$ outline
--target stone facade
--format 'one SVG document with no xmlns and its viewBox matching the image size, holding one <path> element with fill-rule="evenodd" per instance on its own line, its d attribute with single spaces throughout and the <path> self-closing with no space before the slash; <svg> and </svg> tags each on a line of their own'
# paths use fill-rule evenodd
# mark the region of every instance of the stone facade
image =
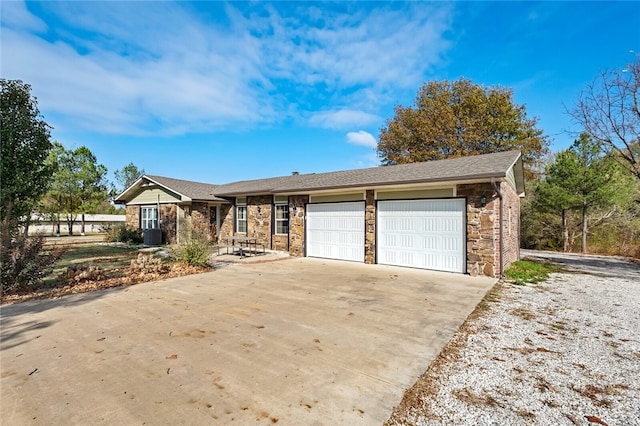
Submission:
<svg viewBox="0 0 640 426">
<path fill-rule="evenodd" d="M 126 218 L 126 223 L 125 221 L 126 226 L 131 227 L 136 229 L 140 228 L 140 206 L 136 205 L 127 205 L 125 210 Z"/>
<path fill-rule="evenodd" d="M 298 196 L 290 196 L 289 201 L 289 252 L 291 255 L 300 257 L 305 256 L 305 207 L 309 201 L 309 197 L 306 195 L 300 195 Z"/>
<path fill-rule="evenodd" d="M 496 230 L 499 222 L 495 211 L 499 209 L 499 199 L 495 196 L 495 191 L 491 183 L 458 185 L 457 196 L 463 196 L 467 198 L 467 272 L 472 275 L 479 275 L 496 276 L 499 272 L 499 266 L 496 256 L 496 248 L 499 244 L 499 240 L 496 236 Z M 486 197 L 486 205 L 482 207 L 481 200 L 482 196 Z"/>
<path fill-rule="evenodd" d="M 232 236 L 234 232 L 234 220 L 235 216 L 234 211 L 234 207 L 230 204 L 222 204 L 220 208 L 220 227 L 219 238 L 223 239 Z"/>
<path fill-rule="evenodd" d="M 467 196 L 467 272 L 472 275 L 483 275 L 495 277 L 499 277 L 512 262 L 519 259 L 520 229 L 520 199 L 511 186 L 502 181 L 498 187 L 502 196 L 502 201 L 491 183 L 464 185 L 458 186 L 457 196 Z M 482 207 L 481 202 L 482 195 L 486 197 L 486 205 Z M 500 227 L 502 222 L 502 250 L 500 246 L 501 238 Z M 504 217 L 501 223 L 501 203 Z"/>
<path fill-rule="evenodd" d="M 262 196 L 251 196 L 247 198 L 247 236 L 258 238 L 260 243 L 265 244 L 266 248 L 271 249 L 272 222 L 272 203 L 273 197 L 269 195 L 264 195 Z"/>
<path fill-rule="evenodd" d="M 177 206 L 174 204 L 161 204 L 159 214 L 160 224 L 160 228 L 162 231 L 162 239 L 163 243 L 174 244 L 176 243 L 176 234 Z M 140 220 L 140 211 L 143 206 L 137 205 L 128 205 L 126 208 L 126 225 L 134 228 L 139 229 L 141 225 Z"/>
<path fill-rule="evenodd" d="M 160 227 L 162 231 L 162 238 L 164 243 L 172 244 L 176 244 L 177 230 L 177 204 L 160 204 L 160 212 L 159 216 L 161 221 Z"/>
<path fill-rule="evenodd" d="M 365 220 L 365 263 L 370 264 L 376 264 L 376 213 L 375 194 L 374 190 L 367 190 L 366 193 Z"/>
<path fill-rule="evenodd" d="M 506 182 L 498 183 L 500 198 L 496 189 L 491 183 L 485 183 L 457 185 L 457 197 L 465 197 L 467 203 L 466 210 L 467 218 L 466 241 L 467 273 L 474 275 L 483 275 L 497 277 L 514 261 L 519 259 L 520 227 L 520 200 L 514 189 Z M 268 249 L 288 252 L 293 256 L 305 256 L 305 209 L 310 200 L 308 195 L 289 196 L 289 235 L 275 235 L 273 195 L 247 196 L 247 236 L 255 237 Z M 365 195 L 365 263 L 372 264 L 376 263 L 376 209 L 375 190 L 367 189 Z M 215 222 L 211 206 L 207 203 L 194 202 L 188 209 L 192 229 L 210 234 Z M 163 242 L 171 244 L 176 244 L 177 216 L 181 210 L 174 204 L 162 204 L 160 211 L 161 226 L 163 233 Z M 235 206 L 231 204 L 221 204 L 219 208 L 220 220 L 219 239 L 234 235 Z M 126 206 L 126 225 L 138 228 L 140 224 L 140 205 Z M 482 205 L 482 196 L 486 197 L 486 204 Z"/>
<path fill-rule="evenodd" d="M 210 209 L 208 203 L 193 202 L 190 208 L 191 224 L 191 229 L 192 235 L 201 238 L 209 239 L 210 233 Z"/>
</svg>

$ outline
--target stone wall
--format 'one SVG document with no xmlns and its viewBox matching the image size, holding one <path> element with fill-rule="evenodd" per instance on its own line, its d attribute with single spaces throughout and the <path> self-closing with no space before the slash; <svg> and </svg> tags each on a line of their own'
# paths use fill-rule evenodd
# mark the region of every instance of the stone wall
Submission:
<svg viewBox="0 0 640 426">
<path fill-rule="evenodd" d="M 192 236 L 199 238 L 209 239 L 210 229 L 209 231 L 210 217 L 210 211 L 208 203 L 197 202 L 193 202 L 190 209 L 191 211 L 191 228 Z"/>
<path fill-rule="evenodd" d="M 517 194 L 507 182 L 501 182 L 498 187 L 503 198 L 502 203 L 503 214 L 502 227 L 502 236 L 503 246 L 501 251 L 500 242 L 500 206 L 501 202 L 496 190 L 491 183 L 460 185 L 457 192 L 458 196 L 467 196 L 467 270 L 469 274 L 499 277 L 512 262 L 520 258 L 520 199 Z M 481 198 L 484 194 L 488 200 L 485 206 L 481 207 Z M 502 266 L 503 270 L 501 270 L 501 256 L 503 256 Z"/>
<path fill-rule="evenodd" d="M 266 249 L 285 251 L 289 251 L 290 243 L 290 235 L 279 235 L 273 234 L 274 230 L 273 219 L 273 197 L 270 195 L 252 196 L 247 197 L 247 236 L 258 238 L 260 244 L 264 244 Z M 221 222 L 220 237 L 222 238 L 231 237 L 234 233 L 235 206 L 229 205 L 222 205 L 220 209 L 220 224 Z M 291 232 L 291 226 L 292 210 L 290 204 L 290 234 Z M 305 201 L 309 198 L 304 196 Z M 304 247 L 302 247 L 302 254 L 304 251 Z"/>
<path fill-rule="evenodd" d="M 300 195 L 298 196 L 291 196 L 289 199 L 289 253 L 293 256 L 297 256 L 301 257 L 305 255 L 305 235 L 304 231 L 305 225 L 305 206 L 309 201 L 309 197 L 306 195 Z M 294 215 L 294 208 L 296 212 Z"/>
<path fill-rule="evenodd" d="M 289 237 L 288 235 L 278 234 L 274 234 L 272 237 L 272 244 L 271 249 L 279 251 L 289 251 Z"/>
<path fill-rule="evenodd" d="M 467 272 L 471 275 L 477 275 L 498 276 L 500 272 L 497 255 L 499 247 L 498 228 L 499 224 L 497 210 L 499 213 L 499 199 L 494 197 L 495 191 L 491 183 L 458 185 L 457 196 L 465 196 L 467 200 Z M 486 196 L 486 206 L 481 206 L 481 196 Z"/>
<path fill-rule="evenodd" d="M 234 220 L 235 216 L 234 211 L 234 206 L 230 204 L 222 204 L 220 208 L 220 226 L 219 237 L 222 239 L 232 236 L 234 231 Z"/>
<path fill-rule="evenodd" d="M 261 196 L 249 196 L 247 199 L 247 236 L 258 238 L 260 244 L 264 244 L 267 249 L 271 249 L 271 243 L 272 227 L 271 223 L 272 217 L 272 201 L 273 197 L 269 195 L 265 195 Z"/>
<path fill-rule="evenodd" d="M 136 205 L 127 205 L 125 213 L 126 217 L 126 223 L 125 221 L 126 226 L 132 227 L 136 229 L 140 229 L 140 206 Z"/>
<path fill-rule="evenodd" d="M 367 190 L 366 193 L 365 220 L 365 263 L 370 264 L 375 264 L 376 260 L 376 219 L 375 198 L 375 194 L 374 190 Z"/>
<path fill-rule="evenodd" d="M 161 204 L 159 213 L 160 225 L 162 232 L 162 239 L 163 243 L 174 244 L 176 243 L 176 236 L 177 204 Z M 141 227 L 140 218 L 141 205 L 128 205 L 126 208 L 126 225 L 138 229 Z M 152 207 L 155 205 L 148 205 Z"/>
<path fill-rule="evenodd" d="M 177 204 L 160 204 L 160 212 L 159 216 L 161 221 L 160 227 L 162 231 L 162 238 L 164 243 L 172 244 L 176 244 L 177 240 L 177 235 L 176 233 L 177 229 L 176 225 L 177 217 Z"/>
</svg>

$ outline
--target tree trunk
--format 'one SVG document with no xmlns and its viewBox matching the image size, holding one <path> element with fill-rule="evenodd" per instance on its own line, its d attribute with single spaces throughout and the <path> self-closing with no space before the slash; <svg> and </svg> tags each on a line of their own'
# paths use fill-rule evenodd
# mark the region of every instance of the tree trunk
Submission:
<svg viewBox="0 0 640 426">
<path fill-rule="evenodd" d="M 587 253 L 587 206 L 586 202 L 583 202 L 582 213 L 582 254 Z"/>
<path fill-rule="evenodd" d="M 84 236 L 85 234 L 85 215 L 86 214 L 82 213 L 81 218 L 81 235 Z"/>
<path fill-rule="evenodd" d="M 562 233 L 563 247 L 563 251 L 565 252 L 569 251 L 569 233 L 567 225 L 566 211 L 564 208 L 561 212 L 562 222 Z"/>
<path fill-rule="evenodd" d="M 77 217 L 76 217 L 73 215 L 68 215 L 67 218 L 66 222 L 67 222 L 69 234 L 70 236 L 74 235 L 73 232 L 73 227 L 75 223 Z"/>
</svg>

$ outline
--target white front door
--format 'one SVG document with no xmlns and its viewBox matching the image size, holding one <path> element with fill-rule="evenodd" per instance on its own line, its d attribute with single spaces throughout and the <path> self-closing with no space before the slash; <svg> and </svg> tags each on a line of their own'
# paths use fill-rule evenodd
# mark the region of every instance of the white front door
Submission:
<svg viewBox="0 0 640 426">
<path fill-rule="evenodd" d="M 379 201 L 377 205 L 377 263 L 383 264 L 462 273 L 466 272 L 466 252 L 465 248 L 466 232 L 465 226 L 466 208 L 465 199 L 425 200 L 387 201 Z"/>
<path fill-rule="evenodd" d="M 341 203 L 307 204 L 306 235 L 306 242 L 307 256 L 364 262 L 365 228 L 365 202 L 345 202 Z"/>
</svg>

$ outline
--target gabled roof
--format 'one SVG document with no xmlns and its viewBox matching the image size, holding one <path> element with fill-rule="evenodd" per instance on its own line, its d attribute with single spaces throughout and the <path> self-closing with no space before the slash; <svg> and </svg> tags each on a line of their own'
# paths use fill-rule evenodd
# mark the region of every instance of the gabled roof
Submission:
<svg viewBox="0 0 640 426">
<path fill-rule="evenodd" d="M 178 195 L 182 201 L 229 201 L 222 198 L 217 197 L 215 193 L 217 185 L 206 183 L 183 180 L 151 175 L 144 175 L 122 193 L 115 198 L 115 203 L 124 203 L 139 191 L 140 189 L 150 185 L 157 185 Z"/>
<path fill-rule="evenodd" d="M 517 194 L 524 194 L 524 176 L 521 152 L 517 151 L 506 151 L 495 153 L 450 159 L 407 164 L 313 174 L 304 174 L 234 182 L 229 184 L 217 185 L 176 179 L 159 176 L 145 175 L 116 198 L 116 202 L 124 203 L 146 185 L 158 185 L 179 195 L 182 201 L 217 201 L 228 202 L 224 197 L 265 194 L 290 193 L 349 188 L 374 187 L 414 183 L 463 182 L 494 179 L 507 181 L 514 186 Z"/>
<path fill-rule="evenodd" d="M 511 171 L 514 175 L 517 194 L 524 194 L 524 181 L 521 154 L 518 150 L 450 159 L 389 166 L 380 166 L 371 168 L 313 174 L 305 174 L 237 182 L 221 185 L 216 188 L 216 194 L 220 196 L 231 196 L 268 193 L 280 193 L 358 187 L 366 187 L 416 183 L 441 182 L 455 182 L 494 178 L 499 179 L 506 179 Z"/>
</svg>

